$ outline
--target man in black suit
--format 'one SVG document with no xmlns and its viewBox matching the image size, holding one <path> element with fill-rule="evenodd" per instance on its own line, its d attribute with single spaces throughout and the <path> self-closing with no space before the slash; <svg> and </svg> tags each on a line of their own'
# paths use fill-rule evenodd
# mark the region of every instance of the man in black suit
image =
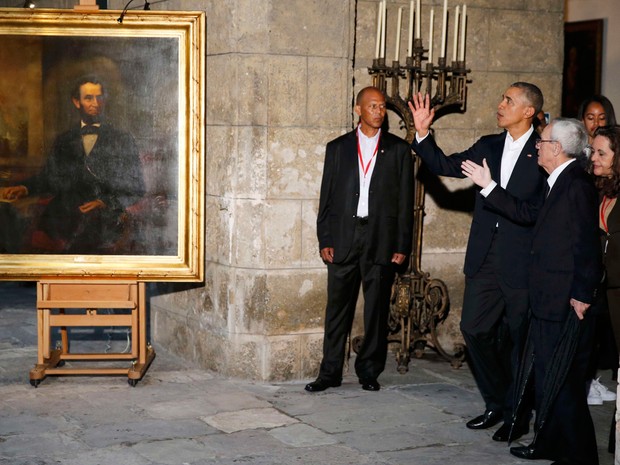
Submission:
<svg viewBox="0 0 620 465">
<path fill-rule="evenodd" d="M 535 216 L 528 222 L 514 222 L 484 207 L 481 197 L 477 196 L 465 259 L 464 270 L 466 278 L 460 327 L 467 346 L 470 366 L 486 406 L 485 413 L 467 422 L 467 427 L 473 429 L 488 429 L 503 420 L 504 424 L 492 437 L 498 441 L 508 441 L 512 411 L 512 384 L 525 334 L 528 308 L 527 263 Z M 465 160 L 472 160 L 479 164 L 486 158 L 492 173 L 509 192 L 520 199 L 541 203 L 545 177 L 535 161 L 535 143 L 539 136 L 531 123 L 544 104 L 540 88 L 530 83 L 516 82 L 506 90 L 497 108 L 497 123 L 504 133 L 484 136 L 467 150 L 448 156 L 439 148 L 429 130 L 434 117 L 434 110 L 430 106 L 429 96 L 415 95 L 413 101 L 409 103 L 414 119 L 416 134 L 412 147 L 432 172 L 438 175 L 463 178 L 461 163 Z M 515 431 L 515 436 L 521 436 L 529 430 L 529 420 L 527 416 Z"/>
<path fill-rule="evenodd" d="M 601 254 L 598 227 L 598 195 L 590 177 L 586 174 L 576 158 L 582 157 L 588 142 L 587 134 L 581 122 L 573 119 L 558 118 L 545 128 L 537 145 L 539 151 L 538 162 L 548 174 L 548 196 L 538 214 L 531 250 L 529 287 L 532 316 L 529 333 L 532 345 L 537 418 L 535 442 L 529 446 L 511 447 L 511 453 L 519 458 L 556 460 L 556 465 L 598 465 L 598 458 L 594 428 L 588 407 L 586 386 L 588 362 L 592 351 L 596 316 L 589 309 L 595 298 L 602 275 Z M 484 202 L 487 207 L 517 221 L 526 220 L 531 216 L 532 205 L 521 201 L 497 186 L 491 186 L 492 173 L 484 159 L 482 167 L 469 161 L 463 162 L 463 172 L 480 186 L 492 188 Z M 563 381 L 551 366 L 569 355 L 562 353 L 554 354 L 563 338 L 570 338 L 572 333 L 576 350 Z M 542 404 L 545 391 L 554 384 L 560 385 L 557 397 L 551 402 L 548 414 Z M 579 320 L 576 331 L 566 332 L 567 320 L 575 317 Z M 541 415 L 546 415 L 547 419 L 542 422 Z"/>
<path fill-rule="evenodd" d="M 137 147 L 132 136 L 104 122 L 103 118 L 105 102 L 104 87 L 96 76 L 85 76 L 78 81 L 72 93 L 72 103 L 79 112 L 81 121 L 80 125 L 58 136 L 42 172 L 20 185 L 3 189 L 2 195 L 8 199 L 15 199 L 31 194 L 49 194 L 53 196 L 40 218 L 38 229 L 46 233 L 49 238 L 55 253 L 129 253 L 114 247 L 124 231 L 124 220 L 127 208 L 139 201 L 145 193 L 145 189 Z"/>
<path fill-rule="evenodd" d="M 328 269 L 328 282 L 323 354 L 318 378 L 304 387 L 310 393 L 341 385 L 347 336 L 350 332 L 361 283 L 364 293 L 364 338 L 355 363 L 356 373 L 364 390 L 375 391 L 381 389 L 377 379 L 384 369 L 387 355 L 388 316 L 391 291 L 396 267 L 403 264 L 411 250 L 413 229 L 413 166 L 410 148 L 405 141 L 381 129 L 386 113 L 385 97 L 376 87 L 366 87 L 357 94 L 355 111 L 359 116 L 359 125 L 355 130 L 337 138 L 327 144 L 321 189 L 317 225 L 320 254 Z"/>
</svg>

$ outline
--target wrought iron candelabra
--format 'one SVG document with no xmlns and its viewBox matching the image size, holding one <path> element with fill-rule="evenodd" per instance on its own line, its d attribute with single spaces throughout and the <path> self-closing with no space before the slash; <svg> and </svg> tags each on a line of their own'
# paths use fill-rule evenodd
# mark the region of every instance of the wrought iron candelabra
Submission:
<svg viewBox="0 0 620 465">
<path fill-rule="evenodd" d="M 449 310 L 449 299 L 447 287 L 443 281 L 431 277 L 421 269 L 421 261 L 425 196 L 425 186 L 417 180 L 415 191 L 414 216 L 414 232 L 412 252 L 406 272 L 398 275 L 393 286 L 389 323 L 390 329 L 389 342 L 396 345 L 396 357 L 399 373 L 407 372 L 411 354 L 420 359 L 428 346 L 457 368 L 461 366 L 465 355 L 463 344 L 456 344 L 454 354 L 449 354 L 441 345 L 437 336 L 437 327 L 447 318 Z M 394 60 L 391 66 L 386 66 L 384 58 L 376 58 L 368 70 L 373 80 L 373 86 L 385 93 L 387 106 L 401 118 L 407 133 L 406 140 L 412 142 L 415 135 L 414 121 L 408 103 L 414 94 L 420 92 L 431 96 L 431 104 L 435 109 L 437 118 L 452 112 L 461 112 L 465 110 L 467 94 L 467 69 L 464 61 L 454 61 L 447 67 L 445 57 L 439 57 L 437 66 L 426 60 L 422 39 L 416 37 L 411 56 L 407 57 L 405 66 Z M 420 159 L 415 155 L 414 162 L 416 180 L 420 167 Z M 404 97 L 400 94 L 400 86 L 404 83 L 405 92 Z"/>
<path fill-rule="evenodd" d="M 393 61 L 391 66 L 387 66 L 384 58 L 374 58 L 372 66 L 367 70 L 373 78 L 373 86 L 378 88 L 385 94 L 387 105 L 401 117 L 405 125 L 407 132 L 406 139 L 411 143 L 415 134 L 413 118 L 408 107 L 408 101 L 412 100 L 413 95 L 420 92 L 431 95 L 431 105 L 440 116 L 451 111 L 464 111 L 466 102 L 467 74 L 471 71 L 465 67 L 465 61 L 452 61 L 451 65 L 447 66 L 445 57 L 439 57 L 437 66 L 427 61 L 423 66 L 424 55 L 428 50 L 424 49 L 421 37 L 414 39 L 413 56 L 406 57 L 406 64 L 402 65 L 397 61 Z M 400 86 L 402 80 L 406 85 L 406 93 L 403 99 L 400 93 Z"/>
</svg>

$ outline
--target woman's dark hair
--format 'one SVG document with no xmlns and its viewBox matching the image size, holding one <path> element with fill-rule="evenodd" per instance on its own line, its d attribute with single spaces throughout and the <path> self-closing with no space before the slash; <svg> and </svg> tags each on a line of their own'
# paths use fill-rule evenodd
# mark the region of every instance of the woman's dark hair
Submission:
<svg viewBox="0 0 620 465">
<path fill-rule="evenodd" d="M 583 120 L 587 107 L 592 103 L 599 103 L 603 108 L 605 112 L 606 118 L 606 124 L 610 126 L 614 126 L 617 124 L 614 109 L 612 104 L 610 100 L 606 97 L 602 95 L 595 95 L 583 101 L 580 105 L 578 111 L 577 119 Z"/>
<path fill-rule="evenodd" d="M 595 182 L 596 186 L 600 193 L 610 198 L 616 198 L 620 192 L 620 126 L 615 125 L 613 126 L 604 126 L 597 128 L 594 134 L 594 137 L 600 136 L 606 138 L 609 142 L 610 149 L 613 153 L 612 169 L 612 173 L 611 177 L 596 177 Z"/>
</svg>

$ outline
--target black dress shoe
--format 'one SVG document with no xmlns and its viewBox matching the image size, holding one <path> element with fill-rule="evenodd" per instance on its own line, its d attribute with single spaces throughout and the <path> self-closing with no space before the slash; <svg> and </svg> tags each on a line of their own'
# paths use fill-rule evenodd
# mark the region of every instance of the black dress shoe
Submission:
<svg viewBox="0 0 620 465">
<path fill-rule="evenodd" d="M 305 386 L 305 390 L 309 392 L 320 392 L 325 390 L 331 387 L 337 387 L 341 386 L 341 381 L 334 381 L 324 380 L 319 377 L 313 382 L 309 383 Z"/>
<path fill-rule="evenodd" d="M 519 446 L 510 448 L 510 453 L 515 456 L 522 459 L 530 460 L 534 460 L 542 458 L 537 452 L 536 449 L 530 446 Z"/>
<path fill-rule="evenodd" d="M 380 389 L 380 385 L 376 379 L 360 379 L 359 381 L 362 386 L 362 389 L 368 391 L 379 391 Z"/>
<path fill-rule="evenodd" d="M 510 430 L 510 424 L 506 421 L 494 434 L 491 438 L 495 441 L 502 442 L 508 442 L 509 438 Z M 513 441 L 525 435 L 529 432 L 529 425 L 519 426 L 515 425 L 512 438 Z"/>
<path fill-rule="evenodd" d="M 466 427 L 470 429 L 486 429 L 494 426 L 500 422 L 503 418 L 503 413 L 497 410 L 487 409 L 484 414 L 477 417 L 471 420 L 466 423 Z"/>
</svg>

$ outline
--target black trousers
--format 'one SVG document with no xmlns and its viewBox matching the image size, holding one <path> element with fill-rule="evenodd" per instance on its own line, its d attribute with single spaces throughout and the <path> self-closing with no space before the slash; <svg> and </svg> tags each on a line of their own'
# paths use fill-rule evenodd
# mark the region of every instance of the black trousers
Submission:
<svg viewBox="0 0 620 465">
<path fill-rule="evenodd" d="M 360 288 L 362 286 L 364 298 L 364 340 L 356 358 L 355 370 L 359 379 L 376 379 L 384 370 L 387 354 L 388 321 L 391 289 L 395 274 L 394 267 L 390 265 L 379 265 L 369 259 L 369 246 L 367 242 L 366 225 L 358 224 L 355 231 L 353 245 L 349 254 L 342 263 L 328 265 L 327 303 L 325 317 L 325 329 L 322 360 L 319 375 L 322 379 L 333 381 L 341 381 L 345 357 L 346 339 L 351 329 Z"/>
<path fill-rule="evenodd" d="M 504 411 L 504 421 L 509 421 L 512 415 L 513 391 L 513 380 L 517 372 L 519 359 L 525 341 L 529 303 L 527 289 L 513 288 L 507 285 L 500 270 L 497 249 L 496 234 L 486 258 L 481 268 L 475 276 L 466 278 L 461 322 L 460 327 L 467 347 L 469 364 L 487 409 Z"/>
<path fill-rule="evenodd" d="M 591 314 L 595 316 L 596 326 L 592 354 L 587 373 L 587 379 L 591 380 L 595 378 L 599 369 L 611 369 L 612 378 L 615 378 L 619 363 L 616 336 L 616 330 L 618 327 L 618 315 L 614 314 L 612 319 L 612 311 L 617 314 L 618 301 L 608 301 L 608 295 L 613 297 L 613 293 L 614 289 L 606 289 L 606 286 L 602 284 L 598 290 L 596 299 L 588 310 Z"/>
<path fill-rule="evenodd" d="M 571 367 L 554 403 L 550 414 L 543 427 L 539 432 L 535 447 L 546 458 L 557 460 L 565 459 L 575 463 L 586 465 L 598 465 L 598 454 L 594 427 L 587 403 L 587 389 L 586 385 L 588 368 L 594 342 L 596 319 L 596 315 L 586 312 L 585 318 L 579 323 L 581 327 L 577 349 Z M 543 394 L 543 385 L 551 356 L 562 332 L 564 322 L 547 321 L 533 317 L 531 323 L 534 348 L 534 372 L 536 399 L 536 410 L 540 411 L 540 406 Z M 537 417 L 536 428 L 539 423 Z"/>
</svg>

